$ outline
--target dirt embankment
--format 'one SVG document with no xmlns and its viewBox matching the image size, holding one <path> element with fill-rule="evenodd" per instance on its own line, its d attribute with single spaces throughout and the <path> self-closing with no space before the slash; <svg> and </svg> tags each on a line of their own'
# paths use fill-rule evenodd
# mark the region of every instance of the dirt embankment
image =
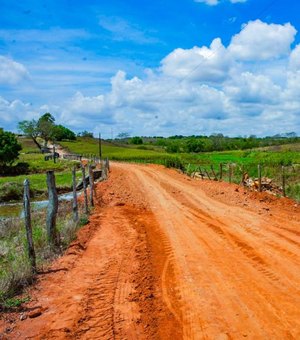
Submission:
<svg viewBox="0 0 300 340">
<path fill-rule="evenodd" d="M 300 283 L 299 262 L 300 254 L 299 207 L 287 199 L 277 199 L 265 194 L 249 193 L 234 185 L 204 181 L 195 181 L 174 171 L 157 166 L 114 164 L 108 182 L 98 184 L 97 191 L 98 202 L 89 224 L 80 231 L 78 239 L 69 249 L 66 255 L 53 265 L 53 272 L 40 277 L 37 284 L 30 291 L 32 299 L 24 313 L 27 317 L 24 321 L 16 321 L 16 315 L 3 315 L 2 330 L 8 339 L 157 339 L 242 339 L 296 339 L 300 337 Z M 28 318 L 33 309 L 42 313 L 37 318 Z"/>
</svg>

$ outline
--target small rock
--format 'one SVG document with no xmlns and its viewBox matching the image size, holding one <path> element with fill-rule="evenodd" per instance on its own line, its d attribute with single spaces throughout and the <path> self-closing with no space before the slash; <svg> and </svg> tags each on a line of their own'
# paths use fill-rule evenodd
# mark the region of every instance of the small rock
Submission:
<svg viewBox="0 0 300 340">
<path fill-rule="evenodd" d="M 22 313 L 19 318 L 21 321 L 26 320 L 24 319 L 28 319 L 27 318 L 26 314 Z"/>
<path fill-rule="evenodd" d="M 42 308 L 37 308 L 39 309 L 36 309 L 28 313 L 28 317 L 30 318 L 34 318 L 39 317 L 42 313 Z"/>
<path fill-rule="evenodd" d="M 117 202 L 116 201 L 115 206 L 123 206 L 126 204 L 123 202 Z"/>
</svg>

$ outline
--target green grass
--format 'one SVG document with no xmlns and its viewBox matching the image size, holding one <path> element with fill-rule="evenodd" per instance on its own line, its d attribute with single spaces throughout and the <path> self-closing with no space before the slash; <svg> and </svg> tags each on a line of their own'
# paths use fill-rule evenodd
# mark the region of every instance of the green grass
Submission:
<svg viewBox="0 0 300 340">
<path fill-rule="evenodd" d="M 131 147 L 118 146 L 111 144 L 106 143 L 102 143 L 102 156 L 107 157 L 112 160 L 125 161 L 134 161 L 155 162 L 159 161 L 162 162 L 166 158 L 176 158 L 178 155 L 172 155 L 165 152 L 154 150 L 145 150 L 138 147 Z M 97 139 L 87 138 L 79 138 L 75 141 L 61 142 L 60 143 L 63 147 L 68 149 L 72 153 L 83 154 L 87 154 L 99 155 L 99 147 Z"/>
<path fill-rule="evenodd" d="M 40 195 L 45 196 L 47 191 L 46 178 L 46 171 L 51 170 L 55 170 L 56 182 L 59 192 L 63 192 L 70 190 L 72 181 L 71 171 L 74 166 L 78 166 L 80 162 L 60 159 L 57 159 L 55 164 L 53 160 L 45 161 L 45 155 L 41 154 L 33 142 L 33 141 L 27 138 L 19 138 L 23 148 L 19 157 L 19 158 L 14 167 L 18 169 L 18 164 L 22 165 L 16 173 L 19 175 L 13 175 L 0 177 L 0 202 L 15 201 L 22 199 L 23 183 L 25 179 L 29 179 L 31 191 L 33 196 L 38 196 Z M 33 152 L 39 152 L 37 153 L 31 153 Z M 80 175 L 78 172 L 78 178 Z"/>
<path fill-rule="evenodd" d="M 42 154 L 21 154 L 18 161 L 20 162 L 24 162 L 29 164 L 29 172 L 32 173 L 43 173 L 48 170 L 62 171 L 67 170 L 69 170 L 75 165 L 79 163 L 75 161 L 70 161 L 61 159 L 57 159 L 55 164 L 53 160 L 45 161 L 44 157 L 46 157 Z"/>
<path fill-rule="evenodd" d="M 42 173 L 38 174 L 33 174 L 16 176 L 8 177 L 1 177 L 0 180 L 0 186 L 7 182 L 12 182 L 20 184 L 24 184 L 23 183 L 25 179 L 29 179 L 30 183 L 30 188 L 34 190 L 46 190 L 47 188 L 46 179 L 46 175 L 45 173 Z M 72 175 L 71 171 L 67 171 L 69 172 L 59 172 L 55 173 L 56 183 L 57 187 L 71 187 L 72 181 Z M 80 177 L 80 172 L 77 172 L 78 178 Z"/>
<path fill-rule="evenodd" d="M 73 165 L 78 163 L 72 161 L 57 159 L 55 164 L 53 160 L 45 161 L 45 155 L 41 153 L 38 147 L 34 143 L 31 139 L 23 137 L 19 137 L 18 140 L 22 147 L 19 157 L 17 162 L 24 163 L 28 163 L 28 171 L 31 173 L 43 173 L 48 170 L 62 171 L 71 169 Z"/>
<path fill-rule="evenodd" d="M 23 137 L 19 137 L 18 140 L 19 143 L 21 144 L 22 148 L 21 152 L 24 153 L 40 152 L 39 148 L 36 145 L 31 138 Z"/>
<path fill-rule="evenodd" d="M 141 149 L 140 146 L 135 147 L 131 146 L 116 146 L 112 144 L 102 143 L 102 153 L 103 157 L 108 157 L 112 160 L 137 161 L 146 161 L 153 162 L 167 158 L 181 158 L 183 162 L 187 163 L 202 164 L 212 164 L 216 165 L 222 163 L 256 164 L 275 165 L 289 165 L 297 163 L 300 163 L 300 154 L 294 144 L 292 149 L 283 149 L 283 151 L 261 151 L 257 150 L 249 151 L 229 151 L 191 154 L 183 153 L 175 154 L 165 153 L 162 149 L 150 150 Z M 78 138 L 77 141 L 61 142 L 61 145 L 69 150 L 73 153 L 82 154 L 91 154 L 98 155 L 98 140 L 90 138 Z"/>
<path fill-rule="evenodd" d="M 30 187 L 33 197 L 41 196 L 45 197 L 47 193 L 46 173 L 42 173 L 40 174 L 35 174 L 23 175 L 7 177 L 0 177 L 0 202 L 11 201 L 16 201 L 22 199 L 23 193 L 23 183 L 25 179 L 29 179 L 30 183 Z M 71 171 L 66 172 L 55 172 L 56 186 L 59 193 L 64 192 L 71 190 L 72 180 L 72 175 Z M 81 171 L 76 171 L 77 183 L 81 178 Z"/>
<path fill-rule="evenodd" d="M 27 243 L 23 219 L 12 219 L 10 220 L 0 221 L 0 310 L 4 308 L 14 308 L 26 301 L 20 298 L 12 298 L 15 294 L 19 294 L 23 288 L 32 282 L 33 277 L 27 253 Z M 37 266 L 39 270 L 43 269 L 44 265 L 46 265 L 65 250 L 70 243 L 76 236 L 76 232 L 81 225 L 88 221 L 87 219 L 81 221 L 81 224 L 73 222 L 71 204 L 60 202 L 57 220 L 57 227 L 60 237 L 60 248 L 54 249 L 48 244 L 45 225 L 46 223 L 46 212 L 44 209 L 32 214 L 32 227 L 33 241 L 35 249 Z M 82 207 L 80 207 L 80 217 L 86 216 L 82 212 Z"/>
<path fill-rule="evenodd" d="M 299 190 L 300 176 L 299 167 L 300 161 L 299 144 L 285 145 L 281 147 L 262 149 L 228 151 L 193 154 L 183 153 L 172 154 L 167 153 L 161 149 L 151 150 L 146 150 L 139 148 L 141 146 L 116 146 L 112 144 L 102 143 L 102 151 L 103 157 L 108 157 L 112 160 L 134 162 L 157 163 L 163 164 L 169 166 L 183 167 L 189 173 L 196 171 L 200 168 L 207 170 L 213 178 L 211 167 L 212 164 L 218 177 L 220 163 L 223 163 L 223 180 L 229 181 L 229 164 L 233 164 L 232 182 L 240 183 L 243 172 L 247 172 L 250 177 L 257 177 L 257 169 L 259 163 L 262 168 L 262 175 L 273 179 L 273 181 L 277 186 L 281 187 L 281 165 L 286 166 L 287 192 L 290 197 L 300 200 L 300 194 Z M 78 140 L 73 142 L 61 142 L 62 146 L 69 149 L 71 153 L 84 154 L 98 154 L 98 140 L 90 138 L 78 138 Z"/>
</svg>

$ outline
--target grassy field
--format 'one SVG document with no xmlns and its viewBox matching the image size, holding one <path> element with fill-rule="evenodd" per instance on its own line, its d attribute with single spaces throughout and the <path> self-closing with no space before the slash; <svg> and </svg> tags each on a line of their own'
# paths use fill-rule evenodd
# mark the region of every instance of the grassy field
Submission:
<svg viewBox="0 0 300 340">
<path fill-rule="evenodd" d="M 0 201 L 16 201 L 22 198 L 23 192 L 23 183 L 25 179 L 29 179 L 32 196 L 37 197 L 45 197 L 47 193 L 46 175 L 44 172 L 39 174 L 35 174 L 23 175 L 7 177 L 0 177 Z M 56 185 L 59 193 L 66 192 L 71 190 L 72 180 L 72 175 L 71 171 L 67 171 L 63 172 L 55 172 L 56 181 Z M 78 182 L 81 177 L 81 171 L 78 171 L 76 174 Z"/>
<path fill-rule="evenodd" d="M 298 151 L 297 145 L 284 145 L 281 150 L 277 145 L 275 150 L 259 150 L 239 151 L 229 151 L 202 153 L 195 154 L 181 153 L 174 154 L 165 152 L 162 148 L 154 150 L 149 150 L 147 145 L 133 147 L 133 146 L 114 145 L 106 143 L 102 143 L 102 153 L 103 157 L 108 157 L 112 160 L 127 161 L 146 161 L 153 162 L 167 158 L 174 158 L 179 157 L 184 163 L 205 164 L 234 163 L 251 164 L 280 165 L 291 165 L 296 163 L 300 163 L 300 154 Z M 72 153 L 83 154 L 91 154 L 98 155 L 99 151 L 98 140 L 90 138 L 78 138 L 78 141 L 62 142 L 60 144 L 67 149 Z"/>
<path fill-rule="evenodd" d="M 205 169 L 211 173 L 211 165 L 219 176 L 219 164 L 223 163 L 223 180 L 229 181 L 229 164 L 233 164 L 232 182 L 240 183 L 243 172 L 247 172 L 250 177 L 257 177 L 257 168 L 259 163 L 262 168 L 262 176 L 272 178 L 274 182 L 277 186 L 281 186 L 282 179 L 281 174 L 281 168 L 283 164 L 286 168 L 287 192 L 290 197 L 300 200 L 300 171 L 299 167 L 300 161 L 300 144 L 292 144 L 259 149 L 215 152 L 193 154 L 183 153 L 167 153 L 162 148 L 154 150 L 145 150 L 149 145 L 138 146 L 125 146 L 102 143 L 102 151 L 103 157 L 108 157 L 112 160 L 136 162 L 156 163 L 184 168 L 187 173 L 191 173 L 200 169 L 199 168 Z M 81 154 L 98 154 L 98 140 L 90 138 L 78 138 L 78 140 L 73 142 L 61 142 L 62 146 L 74 153 Z"/>
<path fill-rule="evenodd" d="M 210 172 L 212 165 L 218 176 L 220 162 L 223 164 L 224 181 L 229 179 L 229 164 L 233 164 L 233 181 L 239 184 L 243 172 L 247 172 L 252 177 L 256 177 L 258 164 L 262 165 L 262 175 L 273 179 L 275 183 L 279 186 L 281 185 L 281 165 L 287 166 L 286 171 L 288 192 L 290 196 L 300 200 L 300 176 L 299 172 L 300 156 L 300 144 L 294 144 L 242 151 L 241 150 L 203 153 L 191 154 L 193 153 L 167 153 L 163 147 L 154 147 L 151 145 L 117 145 L 112 143 L 102 142 L 102 156 L 107 157 L 112 160 L 132 162 L 155 163 L 181 168 L 189 173 L 199 170 L 200 167 Z M 23 162 L 28 163 L 28 167 L 29 175 L 14 176 L 6 177 L 0 177 L 0 202 L 2 188 L 6 182 L 17 184 L 20 187 L 25 178 L 29 178 L 33 190 L 46 192 L 46 183 L 45 174 L 46 170 L 55 170 L 57 185 L 62 190 L 69 188 L 71 184 L 71 168 L 79 162 L 63 160 L 58 160 L 56 164 L 51 161 L 45 161 L 43 155 L 39 153 L 31 153 L 39 151 L 33 142 L 25 138 L 20 139 L 23 148 L 22 153 L 19 158 L 19 162 Z M 80 137 L 75 141 L 67 141 L 59 143 L 71 153 L 85 155 L 98 155 L 99 149 L 98 139 Z"/>
<path fill-rule="evenodd" d="M 112 160 L 127 161 L 146 161 L 152 162 L 158 160 L 162 160 L 165 158 L 171 157 L 175 158 L 177 156 L 168 154 L 162 151 L 144 149 L 148 147 L 142 146 L 134 148 L 133 146 L 120 146 L 108 143 L 102 142 L 102 155 L 104 158 L 107 157 Z M 99 156 L 99 145 L 97 139 L 87 138 L 78 138 L 76 141 L 60 142 L 61 145 L 72 153 L 75 153 L 85 155 L 93 154 Z"/>
<path fill-rule="evenodd" d="M 55 164 L 53 160 L 45 161 L 44 156 L 33 142 L 33 141 L 27 138 L 19 138 L 22 148 L 19 158 L 15 166 L 22 164 L 22 168 L 26 174 L 11 176 L 4 176 L 0 177 L 0 203 L 10 201 L 16 201 L 22 199 L 23 183 L 26 178 L 29 179 L 32 195 L 36 197 L 40 196 L 44 197 L 47 193 L 46 174 L 46 170 L 54 170 L 56 175 L 56 182 L 59 192 L 65 192 L 70 190 L 72 181 L 71 169 L 72 169 L 74 165 L 78 165 L 78 162 L 58 159 Z M 77 173 L 78 179 L 80 176 L 80 172 Z"/>
</svg>

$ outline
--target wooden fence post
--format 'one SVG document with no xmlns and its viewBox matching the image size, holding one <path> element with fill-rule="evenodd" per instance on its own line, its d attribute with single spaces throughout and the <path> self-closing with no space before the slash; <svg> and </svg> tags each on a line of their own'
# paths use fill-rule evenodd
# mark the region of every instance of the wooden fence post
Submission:
<svg viewBox="0 0 300 340">
<path fill-rule="evenodd" d="M 242 172 L 241 181 L 241 185 L 245 186 L 243 185 L 245 185 L 244 180 L 244 165 L 242 165 L 241 168 L 241 174 Z"/>
<path fill-rule="evenodd" d="M 30 201 L 30 184 L 28 179 L 25 179 L 24 184 L 24 210 L 25 226 L 26 230 L 27 244 L 28 254 L 31 266 L 32 273 L 36 273 L 36 259 L 33 241 L 32 234 L 31 218 Z"/>
<path fill-rule="evenodd" d="M 258 164 L 258 186 L 259 192 L 262 192 L 262 188 L 261 175 L 261 166 L 262 165 Z"/>
<path fill-rule="evenodd" d="M 213 165 L 211 165 L 211 170 L 213 174 L 215 182 L 216 180 L 217 182 L 217 177 L 215 172 L 214 169 Z"/>
<path fill-rule="evenodd" d="M 198 166 L 199 171 L 201 176 L 202 181 L 204 177 L 204 172 L 202 170 L 200 166 Z"/>
<path fill-rule="evenodd" d="M 56 228 L 56 220 L 58 209 L 58 198 L 55 181 L 55 175 L 53 170 L 49 170 L 51 171 L 47 171 L 47 181 L 48 195 L 49 203 L 48 201 L 47 215 L 46 222 L 47 230 L 48 242 L 52 245 L 59 245 L 59 237 L 58 232 Z"/>
<path fill-rule="evenodd" d="M 102 158 L 101 162 L 102 176 L 104 179 L 107 179 L 107 172 L 106 163 Z"/>
<path fill-rule="evenodd" d="M 72 172 L 72 178 L 73 196 L 73 202 L 72 206 L 73 212 L 73 219 L 76 223 L 77 222 L 79 218 L 78 215 L 78 203 L 77 199 L 76 184 L 76 167 L 73 167 Z"/>
<path fill-rule="evenodd" d="M 53 148 L 53 159 L 55 164 L 56 162 L 56 158 L 55 153 L 56 155 L 56 149 L 54 145 Z"/>
<path fill-rule="evenodd" d="M 93 199 L 94 191 L 94 179 L 93 170 L 91 165 L 89 165 L 89 176 L 90 192 L 90 203 L 93 208 L 94 204 L 94 197 Z"/>
<path fill-rule="evenodd" d="M 209 180 L 211 180 L 210 176 L 207 170 L 206 169 L 205 167 L 204 170 Z"/>
<path fill-rule="evenodd" d="M 223 165 L 221 162 L 219 166 L 220 168 L 220 172 L 219 179 L 222 180 L 223 174 Z"/>
<path fill-rule="evenodd" d="M 84 208 L 85 214 L 88 214 L 89 210 L 88 209 L 88 205 L 87 188 L 85 172 L 85 166 L 83 165 L 81 166 L 82 172 L 82 177 L 84 193 Z"/>
<path fill-rule="evenodd" d="M 229 163 L 229 183 L 232 183 L 232 165 L 233 164 Z"/>
<path fill-rule="evenodd" d="M 282 186 L 283 196 L 286 197 L 286 179 L 285 172 L 285 168 L 286 167 L 282 166 Z"/>
<path fill-rule="evenodd" d="M 109 159 L 107 156 L 106 160 L 106 164 L 108 172 L 110 171 L 110 168 Z"/>
</svg>

